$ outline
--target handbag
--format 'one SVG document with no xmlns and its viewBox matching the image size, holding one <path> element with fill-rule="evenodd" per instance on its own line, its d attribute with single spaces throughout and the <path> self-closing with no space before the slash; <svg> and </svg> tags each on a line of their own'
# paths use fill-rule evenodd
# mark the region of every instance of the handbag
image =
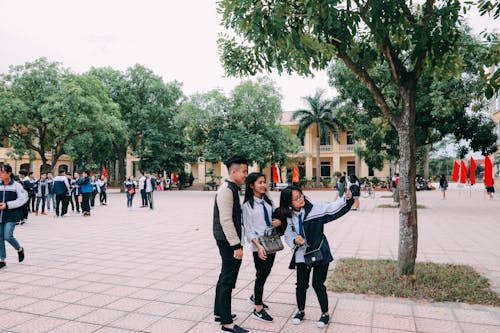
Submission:
<svg viewBox="0 0 500 333">
<path fill-rule="evenodd" d="M 270 254 L 275 253 L 284 249 L 284 247 L 280 237 L 278 233 L 275 228 L 271 227 L 267 227 L 264 232 L 264 235 L 258 237 L 258 241 L 264 248 L 267 254 Z"/>
<path fill-rule="evenodd" d="M 310 251 L 305 252 L 304 256 L 305 264 L 308 266 L 313 266 L 325 264 L 327 262 L 328 252 L 327 248 L 326 248 L 328 243 L 323 240 L 325 240 L 324 236 L 318 248 L 315 249 Z"/>
<path fill-rule="evenodd" d="M 127 192 L 131 195 L 135 193 L 135 189 L 132 187 L 133 188 L 129 188 Z"/>
</svg>

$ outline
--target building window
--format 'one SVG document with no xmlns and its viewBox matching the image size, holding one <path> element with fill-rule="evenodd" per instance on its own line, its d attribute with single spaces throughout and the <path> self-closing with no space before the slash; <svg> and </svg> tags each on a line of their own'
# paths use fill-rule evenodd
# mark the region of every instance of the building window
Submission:
<svg viewBox="0 0 500 333">
<path fill-rule="evenodd" d="M 322 135 L 321 134 L 320 141 L 320 145 L 330 145 L 331 143 L 331 134 L 332 133 L 328 132 Z"/>
<path fill-rule="evenodd" d="M 347 143 L 348 145 L 353 144 L 355 144 L 355 139 L 354 141 L 353 133 L 352 131 L 348 131 L 347 134 Z"/>
<path fill-rule="evenodd" d="M 355 174 L 355 162 L 353 161 L 348 161 L 347 164 L 347 175 L 349 176 L 353 174 Z"/>
<path fill-rule="evenodd" d="M 374 175 L 374 169 L 370 167 L 369 167 L 368 171 L 368 175 L 369 177 L 373 177 Z"/>
<path fill-rule="evenodd" d="M 321 177 L 331 177 L 331 166 L 330 162 L 321 162 Z"/>
</svg>

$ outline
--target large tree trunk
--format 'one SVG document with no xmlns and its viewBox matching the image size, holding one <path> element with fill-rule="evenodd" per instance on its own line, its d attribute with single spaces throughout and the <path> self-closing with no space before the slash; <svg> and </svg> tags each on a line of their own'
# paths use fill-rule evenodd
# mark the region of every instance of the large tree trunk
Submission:
<svg viewBox="0 0 500 333">
<path fill-rule="evenodd" d="M 320 177 L 321 173 L 320 166 L 320 137 L 318 133 L 316 137 L 316 176 L 315 187 L 318 188 L 320 187 Z M 317 130 L 319 134 L 319 129 L 319 127 Z"/>
<path fill-rule="evenodd" d="M 118 150 L 118 178 L 115 185 L 120 187 L 120 191 L 124 193 L 124 187 L 119 185 L 125 180 L 126 177 L 125 172 L 125 161 L 126 151 L 120 150 Z"/>
<path fill-rule="evenodd" d="M 418 231 L 417 222 L 416 189 L 415 185 L 416 169 L 415 117 L 416 113 L 415 102 L 415 89 L 409 88 L 402 93 L 404 104 L 404 109 L 398 129 L 400 156 L 399 163 L 400 167 L 399 171 L 400 175 L 398 189 L 400 202 L 399 221 L 399 247 L 398 251 L 399 271 L 400 275 L 407 275 L 414 274 L 415 263 L 417 252 Z"/>
<path fill-rule="evenodd" d="M 426 144 L 428 145 L 425 145 L 425 151 L 423 159 L 423 176 L 425 179 L 429 179 L 429 160 L 430 148 L 431 150 L 430 144 Z"/>
</svg>

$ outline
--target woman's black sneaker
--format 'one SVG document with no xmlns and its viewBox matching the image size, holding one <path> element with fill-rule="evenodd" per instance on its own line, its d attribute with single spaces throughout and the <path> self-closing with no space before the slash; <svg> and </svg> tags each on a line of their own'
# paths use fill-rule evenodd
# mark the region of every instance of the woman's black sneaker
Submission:
<svg viewBox="0 0 500 333">
<path fill-rule="evenodd" d="M 300 311 L 294 316 L 294 317 L 292 321 L 292 323 L 296 325 L 300 324 L 303 320 L 305 316 L 305 313 Z"/>
<path fill-rule="evenodd" d="M 18 261 L 21 262 L 23 261 L 25 256 L 24 255 L 24 249 L 23 247 L 21 251 L 18 251 Z"/>
<path fill-rule="evenodd" d="M 329 322 L 330 317 L 328 316 L 330 315 L 322 314 L 318 322 L 317 323 L 318 328 L 323 328 L 327 326 Z"/>
<path fill-rule="evenodd" d="M 255 302 L 254 295 L 251 295 L 249 299 L 249 303 L 253 305 L 255 305 Z M 265 304 L 264 303 L 262 304 L 264 309 L 268 309 L 269 307 Z"/>
<path fill-rule="evenodd" d="M 266 309 L 262 309 L 259 313 L 255 310 L 253 311 L 252 316 L 255 319 L 265 322 L 272 322 L 273 320 L 273 318 L 264 310 Z"/>
<path fill-rule="evenodd" d="M 0 262 L 0 269 L 4 268 L 5 266 L 6 268 L 6 263 L 4 262 Z"/>
<path fill-rule="evenodd" d="M 221 320 L 220 316 L 218 316 L 216 315 L 214 319 L 215 322 L 220 322 Z M 237 316 L 236 314 L 232 314 L 231 316 L 233 321 L 234 320 L 238 317 Z"/>
<path fill-rule="evenodd" d="M 249 333 L 249 331 L 237 325 L 233 325 L 235 326 L 231 329 L 232 328 L 227 328 L 223 326 L 221 326 L 221 332 L 225 332 L 242 333 Z"/>
</svg>

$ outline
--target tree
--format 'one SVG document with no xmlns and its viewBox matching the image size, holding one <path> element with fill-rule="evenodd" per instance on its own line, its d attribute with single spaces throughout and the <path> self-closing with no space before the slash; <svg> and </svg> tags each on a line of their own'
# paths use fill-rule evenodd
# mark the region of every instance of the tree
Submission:
<svg viewBox="0 0 500 333">
<path fill-rule="evenodd" d="M 182 107 L 182 111 L 176 118 L 178 126 L 184 128 L 187 139 L 189 143 L 191 158 L 204 157 L 207 161 L 216 162 L 226 159 L 232 155 L 243 155 L 250 161 L 256 163 L 261 167 L 273 162 L 284 163 L 288 158 L 288 154 L 297 151 L 298 144 L 291 134 L 289 130 L 278 124 L 281 113 L 281 97 L 273 82 L 261 77 L 257 82 L 245 81 L 235 87 L 228 98 L 218 91 L 192 96 Z"/>
<path fill-rule="evenodd" d="M 457 74 L 461 66 L 460 56 L 456 50 L 457 42 L 462 33 L 459 19 L 462 6 L 459 0 L 428 0 L 415 6 L 413 1 L 390 0 L 373 0 L 287 1 L 257 2 L 249 0 L 223 0 L 218 4 L 224 26 L 233 30 L 236 36 L 223 36 L 219 41 L 222 62 L 227 73 L 233 75 L 254 74 L 259 71 L 274 69 L 308 75 L 312 69 L 325 69 L 334 58 L 342 61 L 367 87 L 384 117 L 398 132 L 400 168 L 399 196 L 401 200 L 399 230 L 400 236 L 398 256 L 400 274 L 413 276 L 417 251 L 418 233 L 415 182 L 416 143 L 415 134 L 417 87 L 426 64 L 430 64 L 436 74 L 452 76 Z M 401 109 L 392 109 L 388 102 L 388 97 L 382 91 L 383 85 L 391 85 L 402 101 Z M 381 64 L 389 74 L 388 81 L 378 81 L 370 74 L 370 70 Z"/>
<path fill-rule="evenodd" d="M 112 117 L 117 115 L 116 105 L 109 99 L 101 83 L 96 79 L 83 75 L 76 75 L 62 68 L 59 63 L 50 63 L 44 57 L 33 62 L 10 68 L 9 73 L 1 77 L 3 89 L 1 93 L 3 121 L 3 127 L 10 136 L 11 141 L 15 150 L 20 151 L 28 150 L 38 154 L 42 160 L 43 171 L 51 171 L 56 164 L 61 155 L 65 154 L 69 142 L 86 133 L 92 133 L 102 129 L 98 126 L 106 126 L 105 122 L 111 120 L 103 116 Z M 51 153 L 51 165 L 48 164 L 47 152 Z"/>
<path fill-rule="evenodd" d="M 294 112 L 292 119 L 294 120 L 298 119 L 299 121 L 297 136 L 302 139 L 304 138 L 307 129 L 314 126 L 316 130 L 315 144 L 316 158 L 316 187 L 320 187 L 321 174 L 320 165 L 320 146 L 321 138 L 326 136 L 330 133 L 332 133 L 334 138 L 338 143 L 339 139 L 339 130 L 345 130 L 343 125 L 336 116 L 335 110 L 339 103 L 338 100 L 331 100 L 323 99 L 324 91 L 318 90 L 314 96 L 308 96 L 304 98 L 308 105 L 308 109 L 300 109 Z"/>
<path fill-rule="evenodd" d="M 449 78 L 436 75 L 431 67 L 427 65 L 417 86 L 415 135 L 417 151 L 417 161 L 421 160 L 425 178 L 429 176 L 425 172 L 430 148 L 449 134 L 453 134 L 457 145 L 464 139 L 472 150 L 489 154 L 496 149 L 496 137 L 492 130 L 494 124 L 489 115 L 481 112 L 487 101 L 481 91 L 485 85 L 480 73 L 488 56 L 488 48 L 471 35 L 463 34 L 458 50 L 463 60 L 463 65 L 459 76 Z M 383 116 L 372 95 L 363 83 L 344 65 L 338 62 L 330 65 L 328 73 L 330 83 L 339 93 L 339 99 L 352 106 L 343 109 L 342 120 L 354 131 L 355 139 L 362 139 L 366 146 L 356 151 L 370 167 L 381 169 L 384 159 L 399 159 L 397 132 Z M 391 85 L 382 86 L 382 91 L 387 98 L 388 103 L 393 110 L 400 110 L 403 102 Z M 369 74 L 379 82 L 387 81 L 390 75 L 387 69 L 377 65 Z"/>
</svg>

